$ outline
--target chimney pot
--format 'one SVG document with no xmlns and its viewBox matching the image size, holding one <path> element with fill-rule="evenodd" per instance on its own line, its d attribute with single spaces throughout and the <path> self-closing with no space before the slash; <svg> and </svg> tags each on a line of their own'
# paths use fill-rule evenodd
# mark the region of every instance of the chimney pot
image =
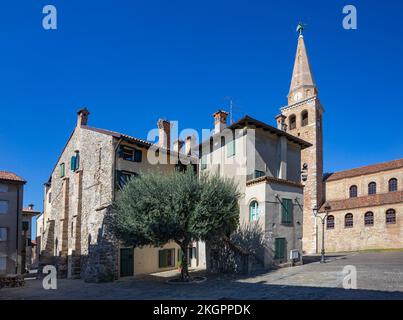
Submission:
<svg viewBox="0 0 403 320">
<path fill-rule="evenodd" d="M 87 125 L 88 121 L 88 117 L 90 113 L 87 108 L 81 108 L 77 113 L 78 116 L 77 121 L 77 126 L 83 126 Z"/>
<path fill-rule="evenodd" d="M 183 140 L 179 140 L 179 139 L 175 141 L 173 145 L 173 150 L 176 152 L 180 153 L 183 146 L 185 142 Z"/>
<path fill-rule="evenodd" d="M 287 127 L 286 123 L 285 122 L 286 116 L 283 115 L 283 114 L 279 114 L 281 115 L 276 116 L 277 126 L 277 128 L 283 131 L 286 131 Z"/>
<path fill-rule="evenodd" d="M 220 109 L 213 114 L 214 120 L 215 129 L 215 133 L 218 133 L 224 130 L 227 126 L 227 117 L 229 113 Z"/>
<path fill-rule="evenodd" d="M 171 145 L 171 122 L 163 119 L 159 119 L 157 123 L 157 124 L 159 131 L 159 146 L 168 149 L 170 149 Z"/>
</svg>

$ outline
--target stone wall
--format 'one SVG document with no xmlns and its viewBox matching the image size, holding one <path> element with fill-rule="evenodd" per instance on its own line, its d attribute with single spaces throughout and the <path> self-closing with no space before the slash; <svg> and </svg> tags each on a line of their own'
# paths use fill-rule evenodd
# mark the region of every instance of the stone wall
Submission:
<svg viewBox="0 0 403 320">
<path fill-rule="evenodd" d="M 403 248 L 403 202 L 398 204 L 391 204 L 382 206 L 351 209 L 340 211 L 332 211 L 329 213 L 335 217 L 335 225 L 334 229 L 325 229 L 325 249 L 327 253 L 334 252 L 355 251 L 373 249 Z M 385 212 L 391 208 L 396 210 L 396 224 L 386 224 Z M 364 221 L 364 214 L 369 211 L 373 212 L 374 216 L 374 226 L 365 226 Z M 345 227 L 344 222 L 344 217 L 346 213 L 353 213 L 353 227 Z M 319 238 L 321 240 L 322 229 L 321 225 L 318 226 Z M 318 245 L 321 246 L 321 241 Z"/>
</svg>

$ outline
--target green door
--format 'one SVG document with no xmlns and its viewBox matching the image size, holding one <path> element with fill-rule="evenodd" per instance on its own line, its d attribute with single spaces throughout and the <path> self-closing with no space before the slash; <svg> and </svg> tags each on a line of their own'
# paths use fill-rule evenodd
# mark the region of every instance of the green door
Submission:
<svg viewBox="0 0 403 320">
<path fill-rule="evenodd" d="M 129 276 L 133 276 L 134 274 L 134 261 L 133 257 L 134 249 L 132 248 L 121 248 L 120 251 L 120 276 L 122 277 Z"/>
</svg>

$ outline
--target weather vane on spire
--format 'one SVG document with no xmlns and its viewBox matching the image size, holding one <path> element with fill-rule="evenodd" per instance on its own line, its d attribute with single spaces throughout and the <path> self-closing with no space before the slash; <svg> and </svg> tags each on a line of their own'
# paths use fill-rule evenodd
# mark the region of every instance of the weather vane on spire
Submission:
<svg viewBox="0 0 403 320">
<path fill-rule="evenodd" d="M 299 22 L 297 26 L 296 32 L 300 33 L 299 34 L 299 36 L 302 36 L 303 32 L 304 29 L 306 25 L 301 22 Z"/>
</svg>

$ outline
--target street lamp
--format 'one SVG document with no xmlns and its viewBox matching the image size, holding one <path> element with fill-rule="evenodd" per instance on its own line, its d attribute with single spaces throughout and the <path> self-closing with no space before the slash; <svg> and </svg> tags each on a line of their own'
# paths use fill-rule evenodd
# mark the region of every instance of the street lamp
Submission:
<svg viewBox="0 0 403 320">
<path fill-rule="evenodd" d="M 324 239 L 325 221 L 326 221 L 331 208 L 329 201 L 328 203 L 327 201 L 324 208 L 325 212 L 325 215 L 318 215 L 318 207 L 315 205 L 312 210 L 315 217 L 319 217 L 321 219 L 322 225 L 322 239 L 321 258 L 320 263 L 325 263 L 325 256 Z"/>
</svg>

